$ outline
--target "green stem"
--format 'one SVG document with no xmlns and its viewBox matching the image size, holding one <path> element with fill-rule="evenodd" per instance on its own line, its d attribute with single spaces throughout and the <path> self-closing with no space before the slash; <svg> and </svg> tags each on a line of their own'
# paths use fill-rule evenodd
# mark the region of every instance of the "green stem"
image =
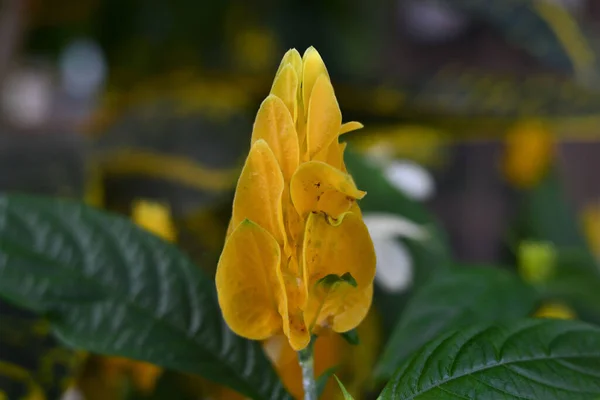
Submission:
<svg viewBox="0 0 600 400">
<path fill-rule="evenodd" d="M 313 339 L 305 349 L 298 351 L 298 357 L 302 372 L 302 380 L 304 392 L 304 400 L 317 400 L 317 390 L 314 372 L 313 347 Z"/>
</svg>

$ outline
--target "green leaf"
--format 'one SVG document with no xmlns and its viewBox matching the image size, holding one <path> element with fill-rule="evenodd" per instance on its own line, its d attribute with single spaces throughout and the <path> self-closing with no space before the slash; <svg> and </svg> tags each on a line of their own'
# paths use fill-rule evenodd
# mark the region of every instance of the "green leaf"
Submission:
<svg viewBox="0 0 600 400">
<path fill-rule="evenodd" d="M 336 375 L 334 375 L 334 377 L 336 380 L 342 392 L 344 400 L 354 400 L 354 399 L 346 389 L 345 387 Z"/>
<path fill-rule="evenodd" d="M 457 400 L 461 399 L 486 400 L 497 399 L 590 400 L 600 396 L 600 328 L 580 322 L 562 320 L 526 319 L 489 326 L 479 326 L 443 333 L 418 351 L 398 369 L 381 394 L 380 399 L 411 400 Z"/>
<path fill-rule="evenodd" d="M 317 398 L 321 397 L 322 394 L 325 389 L 326 386 L 329 379 L 335 372 L 339 367 L 340 366 L 336 366 L 329 368 L 326 370 L 318 377 L 316 381 L 317 391 Z"/>
<path fill-rule="evenodd" d="M 256 399 L 285 399 L 289 398 L 258 343 L 243 339 L 230 332 L 220 314 L 213 281 L 174 246 L 136 226 L 127 220 L 71 201 L 23 196 L 1 196 L 0 201 L 0 295 L 14 302 L 46 315 L 52 324 L 55 334 L 68 345 L 102 354 L 117 355 L 150 362 L 172 369 L 198 374 Z"/>
<path fill-rule="evenodd" d="M 347 272 L 340 276 L 336 274 L 329 274 L 322 278 L 317 281 L 317 285 L 318 284 L 328 287 L 332 287 L 332 286 L 343 282 L 348 284 L 353 287 L 357 287 L 357 283 L 353 276 L 348 272 Z"/>
<path fill-rule="evenodd" d="M 579 319 L 596 324 L 600 323 L 600 271 L 595 269 L 589 268 L 589 255 L 586 250 L 563 251 L 558 253 L 555 270 L 550 278 L 543 282 L 539 282 L 535 286 L 540 293 L 540 297 L 550 301 L 557 301 L 565 302 L 575 309 Z"/>
<path fill-rule="evenodd" d="M 356 329 L 351 330 L 340 334 L 344 340 L 346 340 L 349 344 L 354 345 L 359 345 L 360 343 L 360 339 L 359 337 Z"/>
<path fill-rule="evenodd" d="M 540 241 L 548 241 L 559 247 L 581 248 L 586 249 L 585 239 L 580 229 L 576 213 L 572 205 L 568 202 L 563 184 L 556 170 L 552 170 L 547 175 L 536 187 L 526 193 L 521 214 L 521 233 L 525 238 Z M 593 257 L 590 256 L 590 262 L 593 266 Z"/>
<path fill-rule="evenodd" d="M 535 304 L 535 292 L 516 276 L 504 270 L 487 267 L 461 267 L 447 272 L 431 281 L 415 293 L 389 339 L 375 370 L 375 377 L 381 381 L 389 378 L 396 369 L 409 356 L 423 345 L 443 332 L 477 323 L 501 321 L 507 319 L 525 317 L 533 311 Z"/>
</svg>

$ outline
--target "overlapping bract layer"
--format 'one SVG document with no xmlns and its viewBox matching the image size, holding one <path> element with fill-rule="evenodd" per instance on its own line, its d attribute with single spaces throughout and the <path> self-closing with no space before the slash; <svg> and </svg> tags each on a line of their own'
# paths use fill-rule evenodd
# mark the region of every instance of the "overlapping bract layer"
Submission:
<svg viewBox="0 0 600 400">
<path fill-rule="evenodd" d="M 318 52 L 310 47 L 302 58 L 294 48 L 286 53 L 277 72 L 270 94 L 260 106 L 252 132 L 251 149 L 238 182 L 227 239 L 218 265 L 216 281 L 220 304 L 226 321 L 234 332 L 250 339 L 261 340 L 283 331 L 296 351 L 308 346 L 312 332 L 328 326 L 338 332 L 345 332 L 357 326 L 365 316 L 371 303 L 375 270 L 375 256 L 373 246 L 356 201 L 364 196 L 347 173 L 343 159 L 345 144 L 339 143 L 339 135 L 363 127 L 357 122 L 342 124 L 341 114 L 327 70 Z"/>
</svg>

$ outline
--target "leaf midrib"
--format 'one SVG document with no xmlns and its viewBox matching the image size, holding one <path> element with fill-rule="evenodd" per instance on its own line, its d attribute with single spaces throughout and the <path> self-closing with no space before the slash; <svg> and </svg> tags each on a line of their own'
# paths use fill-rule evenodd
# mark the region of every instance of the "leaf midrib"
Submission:
<svg viewBox="0 0 600 400">
<path fill-rule="evenodd" d="M 470 370 L 464 373 L 444 379 L 415 393 L 410 397 L 406 397 L 405 400 L 412 400 L 424 393 L 439 387 L 444 384 L 463 377 L 497 367 L 524 362 L 535 361 L 539 361 L 574 358 L 584 359 L 593 358 L 600 358 L 600 354 L 596 355 L 584 355 L 579 354 L 575 355 L 565 355 L 557 356 L 537 357 L 500 362 L 492 365 L 477 369 Z"/>
</svg>

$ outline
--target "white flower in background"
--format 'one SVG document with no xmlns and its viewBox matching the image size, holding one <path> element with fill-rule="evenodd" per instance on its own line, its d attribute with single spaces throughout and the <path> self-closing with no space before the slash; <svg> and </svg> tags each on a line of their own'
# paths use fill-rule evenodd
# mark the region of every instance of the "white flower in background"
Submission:
<svg viewBox="0 0 600 400">
<path fill-rule="evenodd" d="M 425 201 L 432 197 L 434 193 L 434 181 L 432 176 L 427 170 L 416 163 L 409 161 L 393 161 L 384 168 L 384 174 L 388 181 L 397 189 L 413 200 L 420 201 Z"/>
<path fill-rule="evenodd" d="M 73 41 L 66 47 L 60 56 L 59 65 L 62 86 L 69 95 L 78 98 L 86 98 L 94 96 L 100 89 L 106 78 L 107 68 L 103 52 L 99 45 L 93 41 L 81 38 Z"/>
<path fill-rule="evenodd" d="M 81 392 L 81 391 L 74 387 L 71 387 L 63 394 L 60 400 L 85 400 L 85 398 Z"/>
<path fill-rule="evenodd" d="M 427 231 L 422 227 L 406 219 L 390 213 L 365 212 L 363 217 L 373 241 L 377 258 L 376 281 L 381 288 L 389 292 L 402 292 L 411 286 L 413 279 L 413 268 L 410 253 L 398 239 L 402 237 L 418 240 L 423 240 L 427 238 Z"/>
<path fill-rule="evenodd" d="M 426 240 L 428 236 L 427 229 L 405 218 L 389 213 L 365 212 L 363 219 L 368 228 L 373 241 L 377 259 L 376 281 L 380 287 L 389 292 L 401 292 L 406 290 L 412 285 L 413 277 L 413 268 L 411 255 L 409 251 L 399 238 L 408 238 L 412 240 Z M 384 176 L 393 187 L 411 199 L 417 201 L 423 201 L 432 197 L 435 191 L 434 181 L 432 175 L 417 163 L 406 160 L 395 160 L 385 152 L 384 148 L 373 146 L 366 155 L 368 162 L 374 166 L 382 170 Z"/>
<path fill-rule="evenodd" d="M 43 68 L 31 67 L 21 67 L 8 74 L 5 79 L 4 85 L 2 88 L 2 112 L 7 120 L 11 123 L 20 128 L 34 128 L 41 125 L 46 122 L 50 115 L 52 99 L 52 82 L 49 72 Z"/>
<path fill-rule="evenodd" d="M 433 177 L 426 169 L 416 162 L 409 160 L 396 159 L 393 155 L 393 149 L 389 144 L 383 143 L 379 143 L 369 147 L 365 153 L 365 160 L 372 166 L 382 170 L 383 175 L 392 186 L 411 199 L 417 201 L 425 201 L 431 198 L 435 192 L 435 185 Z"/>
<path fill-rule="evenodd" d="M 469 20 L 467 16 L 451 7 L 445 2 L 437 0 L 411 0 L 407 2 L 402 2 L 403 8 L 400 8 L 402 24 L 410 35 L 415 39 L 422 42 L 431 43 L 441 43 L 449 41 L 457 37 L 467 30 Z"/>
</svg>

